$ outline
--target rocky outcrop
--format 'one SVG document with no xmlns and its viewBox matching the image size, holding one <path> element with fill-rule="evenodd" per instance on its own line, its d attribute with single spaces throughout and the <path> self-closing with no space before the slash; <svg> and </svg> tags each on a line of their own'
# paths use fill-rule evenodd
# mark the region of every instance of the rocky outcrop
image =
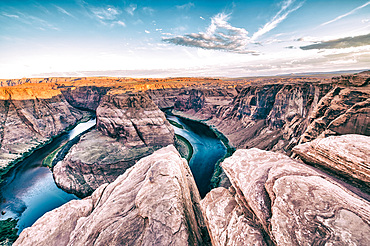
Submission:
<svg viewBox="0 0 370 246">
<path fill-rule="evenodd" d="M 89 195 L 102 184 L 112 182 L 140 159 L 152 153 L 156 148 L 152 147 L 132 148 L 126 147 L 123 143 L 119 142 L 114 139 L 104 135 L 100 132 L 96 130 L 92 131 L 82 136 L 77 144 L 72 147 L 62 162 L 57 163 L 53 169 L 53 175 L 57 186 L 70 193 L 72 193 L 80 197 L 85 197 Z"/>
<path fill-rule="evenodd" d="M 232 245 L 250 246 L 263 245 L 268 245 L 265 241 L 263 234 L 263 230 L 253 220 L 253 214 L 243 211 L 243 207 L 239 206 L 235 196 L 229 190 L 222 187 L 214 189 L 201 201 L 201 207 L 209 232 L 212 243 L 213 246 Z"/>
<path fill-rule="evenodd" d="M 166 146 L 174 143 L 174 130 L 166 119 L 164 114 L 145 93 L 138 93 L 132 94 L 128 93 L 122 94 L 112 94 L 105 95 L 102 102 L 97 109 L 97 129 L 106 135 L 116 139 L 121 142 L 130 147 L 157 146 Z"/>
<path fill-rule="evenodd" d="M 209 224 L 211 221 L 214 226 L 209 228 L 212 241 L 216 241 L 223 237 L 232 238 L 240 235 L 240 231 L 225 230 L 229 224 L 236 223 L 235 228 L 239 228 L 243 226 L 252 224 L 252 228 L 261 228 L 262 234 L 269 235 L 264 239 L 278 245 L 322 245 L 326 244 L 339 245 L 368 245 L 370 241 L 370 202 L 356 195 L 327 175 L 313 168 L 298 162 L 282 154 L 255 149 L 237 150 L 232 157 L 226 159 L 222 165 L 236 192 L 235 199 L 239 210 L 244 211 L 239 216 L 237 221 L 229 219 L 234 216 L 234 204 L 230 195 L 220 194 L 228 192 L 223 188 L 211 191 L 201 203 Z M 240 236 L 239 245 L 246 245 L 250 244 L 247 237 Z M 254 233 L 253 236 L 261 234 Z"/>
<path fill-rule="evenodd" d="M 74 107 L 81 109 L 94 111 L 95 112 L 100 103 L 101 100 L 104 95 L 108 92 L 110 88 L 108 87 L 86 86 L 80 86 L 82 87 L 63 88 L 61 91 L 68 102 Z"/>
<path fill-rule="evenodd" d="M 350 134 L 351 135 L 333 136 L 321 139 L 317 139 L 307 143 L 299 145 L 293 148 L 293 152 L 301 158 L 305 162 L 316 166 L 323 167 L 332 171 L 332 173 L 343 175 L 348 180 L 354 180 L 358 183 L 363 185 L 367 192 L 370 193 L 370 159 L 369 155 L 370 151 L 370 137 L 362 135 Z"/>
<path fill-rule="evenodd" d="M 369 71 L 365 71 L 357 74 L 351 75 L 342 75 L 339 77 L 333 77 L 332 81 L 335 85 L 336 84 L 343 86 L 354 86 L 359 87 L 366 86 L 370 84 L 370 73 Z"/>
<path fill-rule="evenodd" d="M 204 240 L 206 231 L 199 205 L 200 197 L 186 160 L 181 158 L 173 146 L 170 146 L 157 151 L 153 154 L 140 160 L 135 166 L 129 169 L 112 183 L 100 186 L 91 196 L 81 200 L 74 200 L 46 214 L 35 222 L 33 226 L 23 231 L 14 245 L 94 245 L 198 245 L 207 244 Z"/>
<path fill-rule="evenodd" d="M 309 122 L 310 123 L 305 131 L 300 138 L 299 143 L 303 143 L 314 140 L 313 139 L 326 137 L 331 135 L 352 134 L 370 135 L 370 119 L 369 115 L 370 111 L 370 93 L 369 88 L 359 89 L 351 88 L 337 87 L 333 89 L 322 98 L 315 109 L 310 116 Z"/>
<path fill-rule="evenodd" d="M 169 124 L 164 115 L 152 101 L 144 94 L 111 94 L 105 96 L 97 111 L 97 130 L 93 130 L 89 133 L 83 136 L 77 144 L 72 147 L 66 157 L 54 167 L 53 173 L 56 184 L 61 188 L 69 193 L 73 193 L 80 197 L 85 197 L 89 195 L 102 184 L 112 182 L 140 159 L 152 153 L 156 150 L 160 148 L 174 143 L 174 133 L 173 129 Z"/>
<path fill-rule="evenodd" d="M 5 173 L 19 160 L 37 148 L 42 146 L 64 131 L 69 127 L 73 126 L 84 115 L 80 111 L 70 106 L 63 96 L 60 91 L 46 88 L 41 90 L 37 89 L 17 88 L 0 89 L 0 177 Z"/>
</svg>

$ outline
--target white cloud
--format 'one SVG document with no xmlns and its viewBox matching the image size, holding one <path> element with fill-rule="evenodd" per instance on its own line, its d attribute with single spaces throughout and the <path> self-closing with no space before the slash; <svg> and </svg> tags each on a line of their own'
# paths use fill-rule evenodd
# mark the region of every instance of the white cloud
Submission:
<svg viewBox="0 0 370 246">
<path fill-rule="evenodd" d="M 137 9 L 137 5 L 135 4 L 130 4 L 129 6 L 125 8 L 125 10 L 128 14 L 132 16 L 134 15 L 134 11 Z"/>
<path fill-rule="evenodd" d="M 91 10 L 96 17 L 100 20 L 105 21 L 111 21 L 116 19 L 116 18 L 120 13 L 121 12 L 117 9 L 113 7 L 107 7 L 105 8 L 92 8 Z"/>
<path fill-rule="evenodd" d="M 201 16 L 200 17 L 200 18 L 200 19 L 204 20 L 206 19 Z"/>
<path fill-rule="evenodd" d="M 63 8 L 59 6 L 55 5 L 55 7 L 56 7 L 58 11 L 71 17 L 75 17 L 74 16 Z"/>
<path fill-rule="evenodd" d="M 116 24 L 121 26 L 126 27 L 126 24 L 122 21 L 118 21 L 114 23 L 116 23 Z"/>
<path fill-rule="evenodd" d="M 10 18 L 19 18 L 19 16 L 17 15 L 12 14 L 2 13 L 2 15 Z"/>
<path fill-rule="evenodd" d="M 322 26 L 332 23 L 341 19 L 356 12 L 357 11 L 369 5 L 370 5 L 370 1 L 366 3 L 348 12 L 333 19 L 327 22 L 321 24 L 320 26 Z"/>
<path fill-rule="evenodd" d="M 282 1 L 282 6 L 278 13 L 268 22 L 261 28 L 256 32 L 253 35 L 251 39 L 254 40 L 258 39 L 261 36 L 267 33 L 273 29 L 280 23 L 287 18 L 288 15 L 302 6 L 304 2 L 300 2 L 297 6 L 294 6 L 295 0 L 287 0 L 283 2 Z"/>
<path fill-rule="evenodd" d="M 202 48 L 212 50 L 219 50 L 228 51 L 236 53 L 257 53 L 254 51 L 247 50 L 247 46 L 250 42 L 250 37 L 248 37 L 248 31 L 243 28 L 234 27 L 228 23 L 229 15 L 223 13 L 219 13 L 211 19 L 211 24 L 207 29 L 205 33 L 196 33 L 188 34 L 183 36 L 179 36 L 172 38 L 163 38 L 163 41 L 179 45 Z"/>
<path fill-rule="evenodd" d="M 188 10 L 193 7 L 195 6 L 195 4 L 191 2 L 189 2 L 189 3 L 181 5 L 176 5 L 176 8 L 179 10 Z"/>
<path fill-rule="evenodd" d="M 153 8 L 149 7 L 143 7 L 142 9 L 146 15 L 147 14 L 152 15 L 155 11 Z"/>
<path fill-rule="evenodd" d="M 145 33 L 150 34 L 150 31 L 146 30 L 145 29 Z"/>
</svg>

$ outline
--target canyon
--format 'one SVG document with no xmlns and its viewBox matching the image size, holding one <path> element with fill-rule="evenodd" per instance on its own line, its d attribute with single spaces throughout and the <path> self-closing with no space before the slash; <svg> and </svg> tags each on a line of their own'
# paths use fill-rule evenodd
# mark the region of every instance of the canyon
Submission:
<svg viewBox="0 0 370 246">
<path fill-rule="evenodd" d="M 0 89 L 1 145 L 1 177 L 30 153 L 42 146 L 85 117 L 88 111 L 96 114 L 97 126 L 85 134 L 52 169 L 55 182 L 61 189 L 85 199 L 70 201 L 61 207 L 47 213 L 20 234 L 14 245 L 86 245 L 282 245 L 344 244 L 366 245 L 370 243 L 369 143 L 370 137 L 370 72 L 363 72 L 358 74 L 335 77 L 278 77 L 231 79 L 195 78 L 141 79 L 99 77 L 2 80 Z M 175 139 L 174 131 L 162 110 L 168 110 L 176 116 L 199 122 L 209 127 L 222 139 L 228 150 L 228 158 L 217 162 L 212 180 L 212 190 L 201 199 L 188 165 L 173 146 Z"/>
</svg>

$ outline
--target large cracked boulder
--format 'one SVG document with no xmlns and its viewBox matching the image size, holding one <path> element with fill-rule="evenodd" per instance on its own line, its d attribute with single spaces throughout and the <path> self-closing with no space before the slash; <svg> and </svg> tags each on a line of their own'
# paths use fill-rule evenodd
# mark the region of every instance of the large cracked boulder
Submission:
<svg viewBox="0 0 370 246">
<path fill-rule="evenodd" d="M 370 191 L 370 155 L 369 157 L 370 149 L 370 137 L 362 135 L 350 134 L 349 135 L 335 136 L 315 140 L 304 144 L 298 145 L 293 148 L 293 152 L 299 156 L 304 161 L 309 164 L 323 167 L 332 170 L 332 172 L 339 174 L 349 179 L 353 179 L 367 187 L 367 191 Z"/>
<path fill-rule="evenodd" d="M 207 223 L 214 223 L 209 228 L 212 241 L 222 241 L 226 233 L 230 239 L 239 235 L 239 245 L 250 245 L 250 238 L 244 237 L 240 230 L 226 230 L 228 224 L 236 223 L 233 228 L 240 228 L 248 223 L 254 228 L 260 228 L 260 235 L 266 235 L 264 239 L 266 243 L 271 242 L 276 245 L 370 245 L 370 202 L 355 194 L 326 174 L 311 167 L 290 158 L 282 154 L 256 149 L 247 150 L 238 150 L 223 162 L 222 166 L 231 182 L 235 193 L 234 197 L 238 207 L 243 213 L 238 216 L 233 215 L 235 201 L 231 202 L 230 195 L 219 195 L 219 193 L 228 193 L 224 190 L 212 190 L 201 203 L 207 219 Z M 251 233 L 250 237 L 255 237 L 257 233 Z M 263 241 L 255 241 L 263 245 Z M 234 217 L 239 219 L 229 219 Z"/>
<path fill-rule="evenodd" d="M 200 196 L 190 170 L 185 159 L 183 160 L 172 145 L 157 151 L 151 155 L 142 159 L 133 167 L 129 169 L 112 183 L 100 186 L 91 196 L 81 200 L 75 200 L 47 213 L 35 222 L 33 226 L 25 229 L 13 245 L 45 245 L 49 246 L 76 245 L 197 245 L 204 244 L 202 231 L 206 232 L 199 205 Z"/>
</svg>

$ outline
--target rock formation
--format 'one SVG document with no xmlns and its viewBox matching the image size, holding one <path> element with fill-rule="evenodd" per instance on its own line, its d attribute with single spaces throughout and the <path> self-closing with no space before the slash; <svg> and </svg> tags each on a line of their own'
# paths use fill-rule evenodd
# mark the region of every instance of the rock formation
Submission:
<svg viewBox="0 0 370 246">
<path fill-rule="evenodd" d="M 45 88 L 41 90 L 38 88 L 33 89 L 13 88 L 0 88 L 0 180 L 2 175 L 8 171 L 16 162 L 35 149 L 43 145 L 64 131 L 69 127 L 73 126 L 83 116 L 82 112 L 70 106 L 61 93 L 57 90 Z"/>
<path fill-rule="evenodd" d="M 58 163 L 53 169 L 53 173 L 56 184 L 64 190 L 82 197 L 89 195 L 102 184 L 112 182 L 127 169 L 133 165 L 141 158 L 150 154 L 155 150 L 174 143 L 174 132 L 164 115 L 152 101 L 144 94 L 107 94 L 102 100 L 97 110 L 97 130 L 94 130 L 82 137 L 78 143 L 72 147 L 63 161 Z"/>
<path fill-rule="evenodd" d="M 365 190 L 370 194 L 370 137 L 362 135 L 350 134 L 351 135 L 333 136 L 315 140 L 304 144 L 298 145 L 293 148 L 293 153 L 297 154 L 304 162 L 331 170 L 332 173 L 342 175 L 348 180 L 354 179 L 358 183 L 363 184 Z"/>
<path fill-rule="evenodd" d="M 237 150 L 232 157 L 226 159 L 222 165 L 232 184 L 232 188 L 237 192 L 234 197 L 236 204 L 230 196 L 230 192 L 223 188 L 212 190 L 201 203 L 207 222 L 212 224 L 209 229 L 212 242 L 217 241 L 222 243 L 227 239 L 235 241 L 234 237 L 239 237 L 238 245 L 252 245 L 249 238 L 243 235 L 239 228 L 252 228 L 252 238 L 257 237 L 255 242 L 262 245 L 270 240 L 277 245 L 322 245 L 326 244 L 339 245 L 368 245 L 370 241 L 370 202 L 363 199 L 350 191 L 327 175 L 310 167 L 296 161 L 282 154 L 255 149 Z M 269 235 L 264 238 L 265 242 L 261 239 L 263 235 Z M 236 229 L 230 231 L 231 225 Z M 233 211 L 244 211 L 238 214 Z"/>
<path fill-rule="evenodd" d="M 204 240 L 207 236 L 203 220 L 199 205 L 200 197 L 186 160 L 181 158 L 173 146 L 170 146 L 157 151 L 151 155 L 142 159 L 133 167 L 129 169 L 112 183 L 100 186 L 91 196 L 81 200 L 74 200 L 46 214 L 35 222 L 33 226 L 23 231 L 14 245 L 59 245 L 190 245 L 198 245 L 207 244 Z"/>
<path fill-rule="evenodd" d="M 126 145 L 132 147 L 155 146 L 166 146 L 174 143 L 174 130 L 166 119 L 164 113 L 159 110 L 159 109 L 145 93 L 127 94 L 110 94 L 106 95 L 97 110 L 97 129 L 106 135 L 117 139 Z"/>
</svg>

